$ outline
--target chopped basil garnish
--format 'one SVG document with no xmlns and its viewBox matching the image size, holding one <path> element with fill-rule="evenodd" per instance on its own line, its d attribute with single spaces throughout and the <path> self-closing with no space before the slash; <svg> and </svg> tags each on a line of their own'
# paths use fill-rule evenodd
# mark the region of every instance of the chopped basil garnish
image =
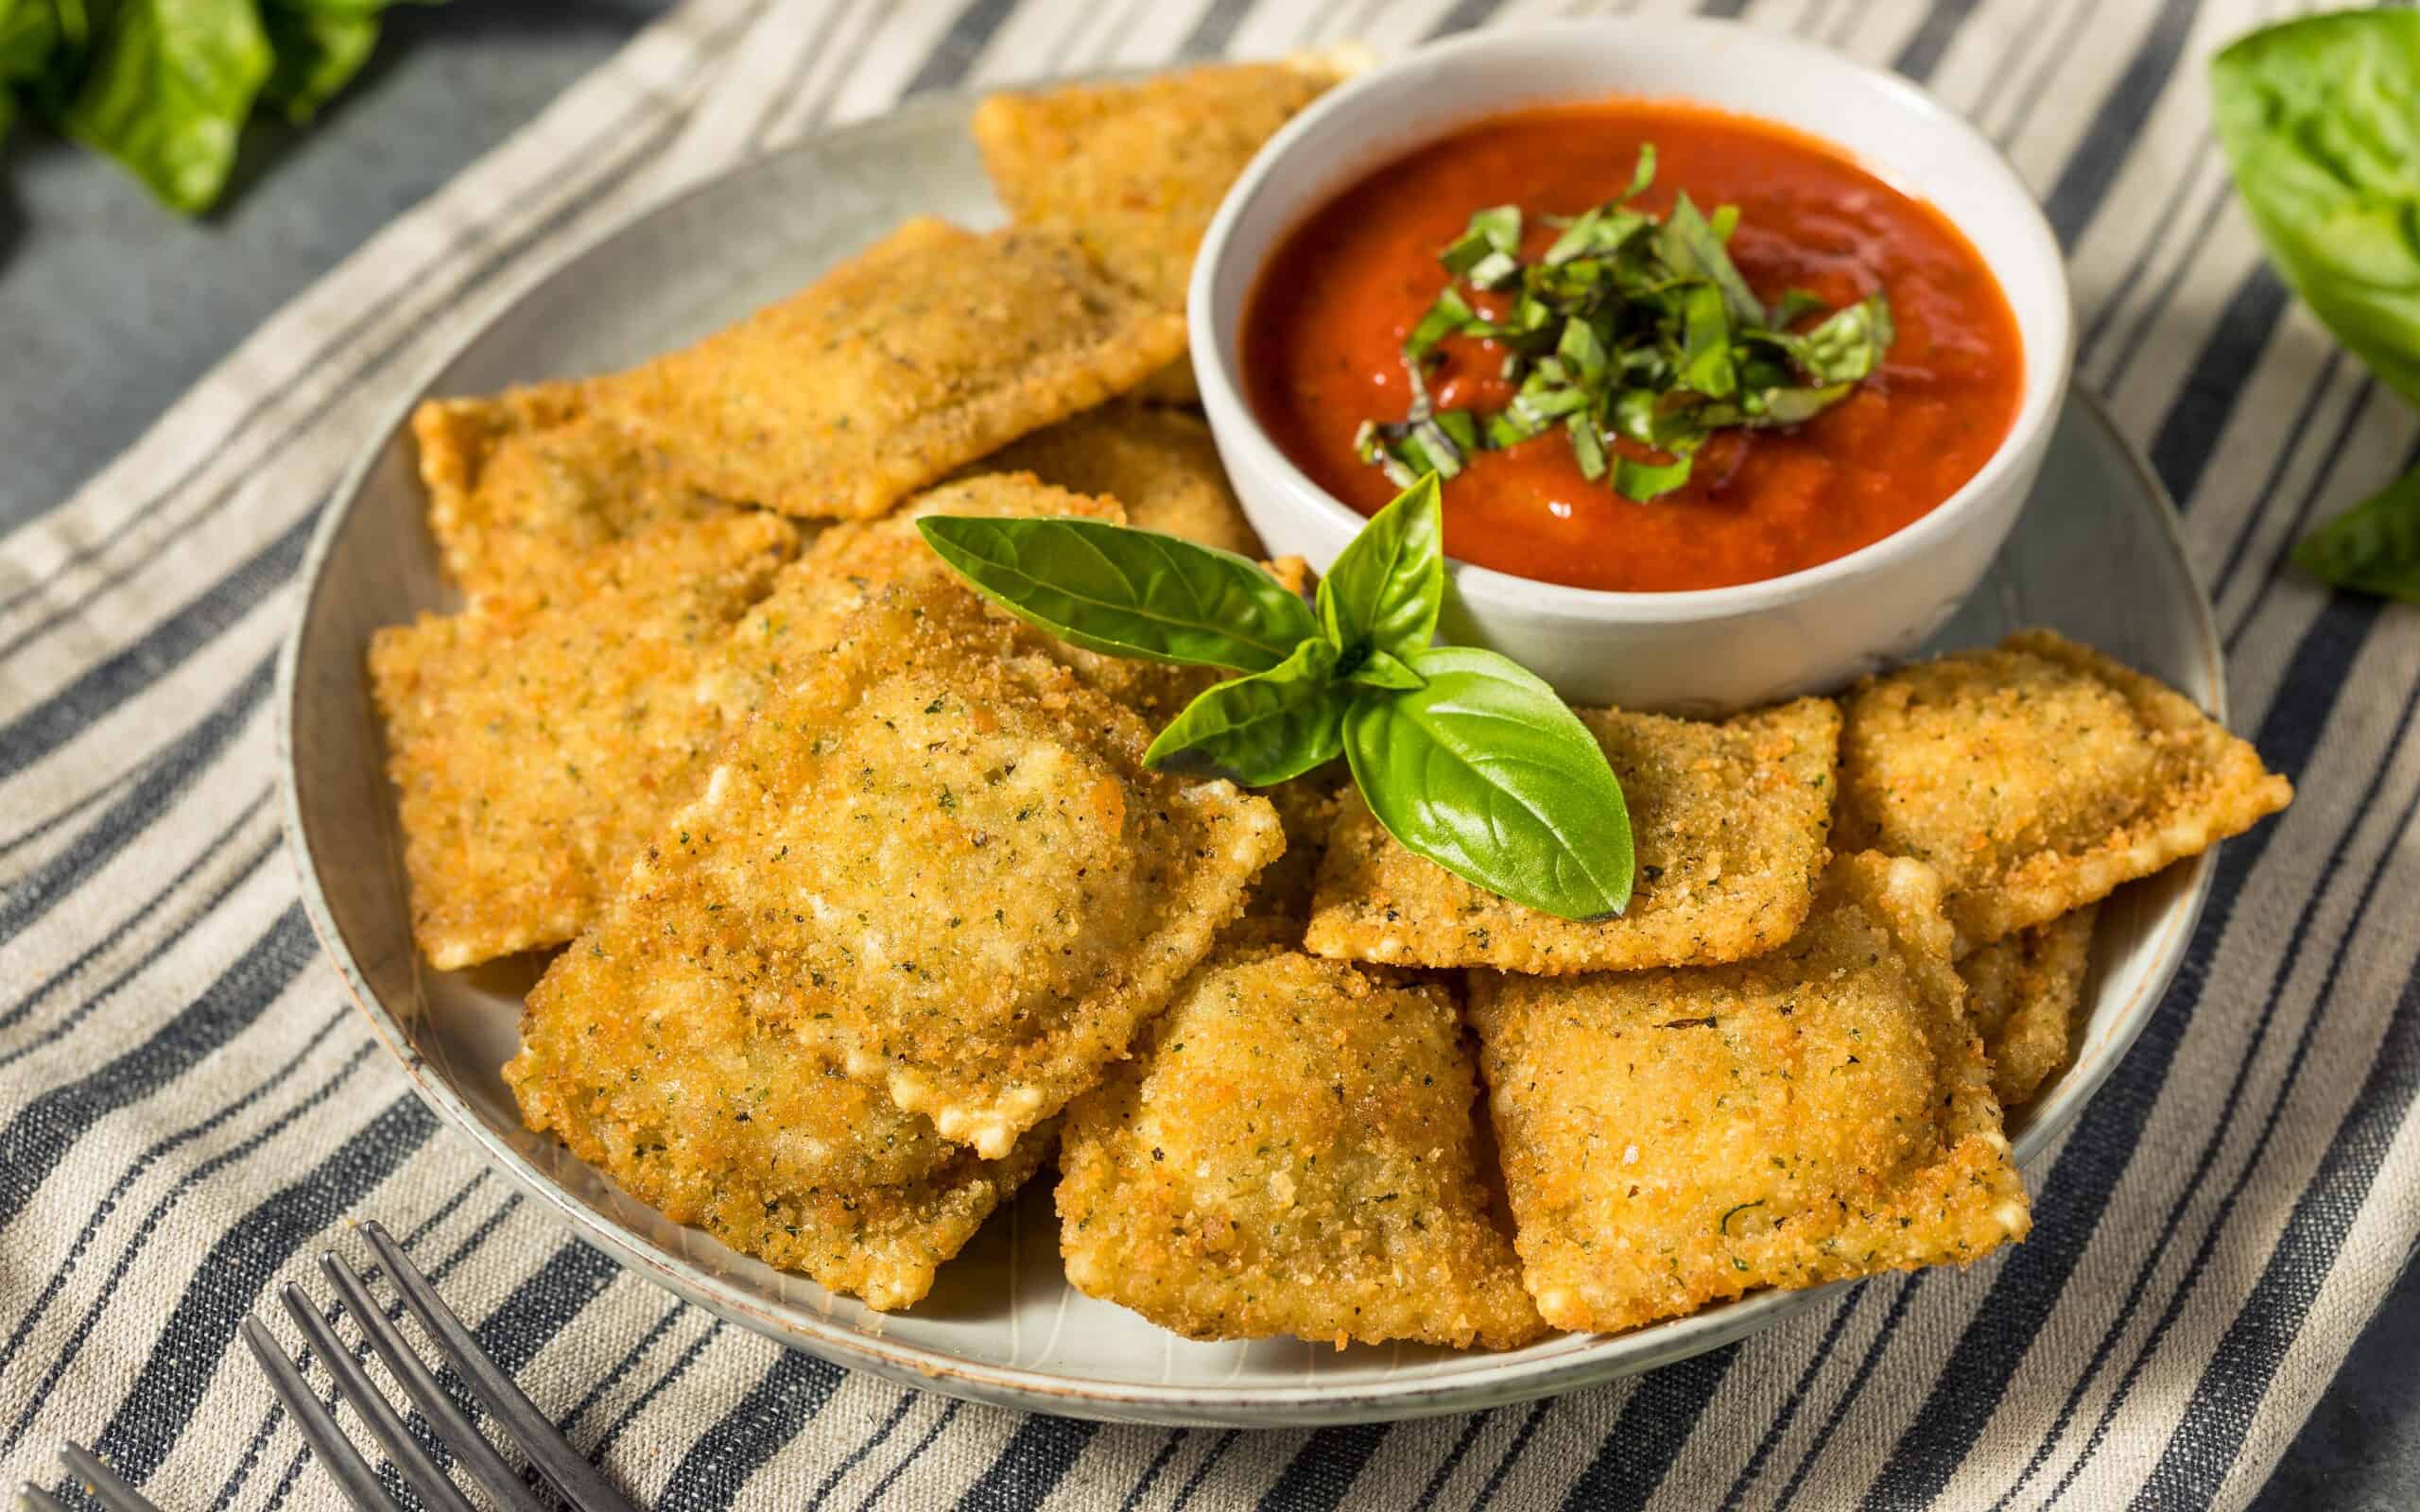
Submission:
<svg viewBox="0 0 2420 1512">
<path fill-rule="evenodd" d="M 1628 205 L 1653 181 L 1655 154 L 1648 146 L 1624 194 L 1574 217 L 1542 217 L 1561 234 L 1534 263 L 1521 261 L 1522 212 L 1511 204 L 1479 210 L 1440 257 L 1449 281 L 1402 346 L 1413 400 L 1401 421 L 1366 421 L 1355 438 L 1357 455 L 1403 488 L 1426 472 L 1450 480 L 1480 451 L 1511 447 L 1561 428 L 1585 477 L 1606 477 L 1625 497 L 1647 501 L 1686 484 L 1695 454 L 1719 430 L 1798 425 L 1839 402 L 1878 367 L 1894 335 L 1888 301 L 1880 292 L 1836 311 L 1806 290 L 1791 288 L 1770 309 L 1760 302 L 1726 250 L 1740 215 L 1735 205 L 1704 213 L 1684 193 L 1660 221 Z M 1504 407 L 1492 412 L 1436 408 L 1426 384 L 1441 342 L 1457 335 L 1494 340 L 1506 349 L 1500 376 L 1517 388 Z M 1464 289 L 1499 297 L 1497 315 L 1483 314 Z M 1661 454 L 1661 459 L 1624 455 L 1616 440 Z"/>
</svg>

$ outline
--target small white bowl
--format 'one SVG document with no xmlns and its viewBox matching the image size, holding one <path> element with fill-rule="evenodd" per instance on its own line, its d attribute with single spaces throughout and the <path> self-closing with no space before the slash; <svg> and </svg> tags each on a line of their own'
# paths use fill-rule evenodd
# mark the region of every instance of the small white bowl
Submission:
<svg viewBox="0 0 2420 1512">
<path fill-rule="evenodd" d="M 2058 244 L 2029 191 L 1994 146 L 1930 95 L 1905 80 L 1786 35 L 1717 21 L 1621 18 L 1493 31 L 1421 48 L 1325 94 L 1267 145 L 1231 192 L 1206 232 L 1188 294 L 1193 365 L 1221 455 L 1249 517 L 1272 552 L 1299 554 L 1322 571 L 1365 521 L 1313 482 L 1269 439 L 1243 395 L 1238 347 L 1245 307 L 1258 271 L 1278 242 L 1315 210 L 1372 171 L 1478 119 L 1530 104 L 1627 96 L 1685 100 L 1783 123 L 1834 144 L 1900 191 L 1932 203 L 1962 230 L 1995 273 L 2018 322 L 2027 374 L 2010 435 L 1976 476 L 1939 507 L 1886 539 L 1817 567 L 1744 585 L 1666 593 L 1576 589 L 1454 562 L 1445 638 L 1495 647 L 1537 672 L 1576 703 L 1713 713 L 1836 687 L 1918 646 L 1975 588 L 2010 529 L 2041 467 L 2073 366 L 2071 300 Z"/>
</svg>

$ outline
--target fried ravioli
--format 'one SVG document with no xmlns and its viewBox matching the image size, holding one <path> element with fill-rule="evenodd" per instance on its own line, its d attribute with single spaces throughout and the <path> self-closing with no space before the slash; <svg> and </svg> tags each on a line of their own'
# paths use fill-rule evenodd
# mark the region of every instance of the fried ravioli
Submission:
<svg viewBox="0 0 2420 1512">
<path fill-rule="evenodd" d="M 2256 752 L 2172 690 L 2046 629 L 2014 634 L 1996 649 L 1960 653 L 1866 680 L 1846 698 L 1841 777 L 1843 842 L 1922 859 L 1943 873 L 1960 954 L 2104 897 L 2119 885 L 2193 855 L 2285 807 L 2292 796 L 2288 780 L 2266 771 Z"/>
<path fill-rule="evenodd" d="M 2026 1103 L 2068 1058 L 2075 1013 L 2080 1001 L 2100 905 L 2088 904 L 2043 925 L 2034 926 L 1973 952 L 1959 962 L 1959 971 L 1967 987 L 1967 1015 L 1984 1042 L 1996 1095 L 2005 1108 Z"/>
<path fill-rule="evenodd" d="M 1019 625 L 986 613 L 970 592 L 935 582 L 885 593 L 851 620 L 832 651 L 774 689 L 693 802 L 662 825 L 627 884 L 661 921 L 662 952 L 702 961 L 731 990 L 756 993 L 808 1044 L 824 1048 L 853 1075 L 880 1079 L 901 1109 L 931 1117 L 942 1135 L 996 1160 L 1118 1057 L 1241 908 L 1250 880 L 1284 845 L 1270 805 L 1222 782 L 1188 783 L 1142 767 L 1149 732 L 1134 715 L 1084 686 Z"/>
<path fill-rule="evenodd" d="M 1207 65 L 1129 82 L 1078 85 L 989 95 L 977 110 L 971 128 L 995 189 L 1019 225 L 1070 232 L 1108 270 L 1167 310 L 1182 312 L 1196 250 L 1221 199 L 1261 146 L 1305 106 L 1345 75 L 1349 66 L 1331 59 L 1307 59 L 1293 62 Z M 1152 380 L 1151 397 L 1182 402 L 1196 396 L 1189 370 L 1179 367 Z"/>
<path fill-rule="evenodd" d="M 1176 536 L 1256 559 L 1267 554 L 1231 490 L 1207 425 L 1193 414 L 1133 404 L 1117 404 L 1091 411 L 1028 437 L 976 465 L 985 471 L 1029 472 L 1044 481 L 1080 493 L 1113 497 L 1124 507 L 1126 524 Z"/>
<path fill-rule="evenodd" d="M 1542 1332 L 1508 1238 L 1490 1212 L 1473 1121 L 1476 1082 L 1454 1005 L 1436 987 L 1381 987 L 1351 966 L 1265 947 L 1224 951 L 1191 977 L 1138 1054 L 1069 1108 L 1057 1196 L 1066 1273 L 1075 1287 L 1198 1340 L 1291 1335 L 1343 1344 L 1405 1339 L 1461 1347 L 1514 1348 Z"/>
<path fill-rule="evenodd" d="M 448 574 L 469 594 L 542 583 L 564 572 L 586 552 L 664 524 L 700 520 L 731 507 L 675 480 L 662 453 L 638 442 L 590 410 L 581 384 L 563 382 L 512 389 L 493 397 L 429 400 L 416 407 L 412 419 L 422 478 L 429 495 L 428 521 Z"/>
<path fill-rule="evenodd" d="M 809 1045 L 711 950 L 683 951 L 674 940 L 688 919 L 661 895 L 642 888 L 615 901 L 599 923 L 557 960 L 530 996 L 522 1022 L 522 1050 L 503 1070 L 531 1130 L 554 1133 L 572 1152 L 675 1221 L 699 1226 L 735 1248 L 887 1310 L 908 1306 L 929 1292 L 936 1271 L 1039 1166 L 1051 1143 L 1048 1127 L 1029 1132 L 1003 1160 L 990 1161 L 940 1137 L 927 1119 L 897 1110 L 878 1079 L 851 1075 L 826 1053 Z"/>
<path fill-rule="evenodd" d="M 1890 1269 L 1973 1260 L 2029 1231 L 2029 1205 L 2009 1152 L 1979 1046 L 1963 1015 L 1938 876 L 1919 863 L 1861 852 L 1828 868 L 1812 914 L 1787 946 L 1757 959 L 1727 966 L 1549 979 L 1472 972 L 1470 996 L 1528 1289 L 1548 1323 L 1573 1330 L 1616 1331 L 1686 1313 L 1760 1287 L 1800 1288 Z"/>
<path fill-rule="evenodd" d="M 1184 323 L 1098 271 L 1070 237 L 1038 230 L 979 234 L 922 216 L 795 294 L 690 347 L 598 384 L 599 403 L 666 457 L 675 475 L 696 490 L 812 518 L 870 518 L 965 463 L 1130 388 L 1183 352 Z"/>
<path fill-rule="evenodd" d="M 796 548 L 794 527 L 773 516 L 736 511 L 701 522 L 669 524 L 590 554 L 549 586 L 487 594 L 465 612 L 378 630 L 369 654 L 373 694 L 386 726 L 389 773 L 399 792 L 416 941 L 440 971 L 569 939 L 582 929 L 663 816 L 695 792 L 745 703 L 732 696 L 726 647 L 731 628 Z"/>
<path fill-rule="evenodd" d="M 1542 974 L 1717 963 L 1746 958 L 1782 944 L 1800 926 L 1826 855 L 1840 713 L 1828 700 L 1804 700 L 1713 724 L 1610 710 L 1581 711 L 1622 784 L 1633 831 L 1639 880 L 1624 916 L 1596 923 L 1563 920 L 1508 902 L 1405 850 L 1385 832 L 1356 791 L 1344 796 L 1321 869 L 1307 943 L 1314 954 L 1437 968 L 1482 966 Z"/>
</svg>

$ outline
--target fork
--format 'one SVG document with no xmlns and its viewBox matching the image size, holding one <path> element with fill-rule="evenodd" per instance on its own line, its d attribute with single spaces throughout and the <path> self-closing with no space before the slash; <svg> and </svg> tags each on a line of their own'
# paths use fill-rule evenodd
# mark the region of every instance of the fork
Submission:
<svg viewBox="0 0 2420 1512">
<path fill-rule="evenodd" d="M 383 1227 L 372 1220 L 360 1226 L 367 1240 L 443 1359 L 562 1499 L 579 1512 L 635 1512 L 634 1507 L 561 1434 L 475 1341 Z M 322 1252 L 320 1266 L 364 1334 L 440 1441 L 509 1512 L 555 1512 L 558 1502 L 530 1486 L 466 1417 L 352 1268 L 334 1252 Z M 282 1303 L 396 1469 L 429 1512 L 476 1512 L 393 1406 L 372 1384 L 361 1364 L 302 1288 L 289 1282 L 279 1292 Z M 401 1512 L 368 1459 L 355 1448 L 256 1313 L 242 1325 L 244 1338 L 319 1460 L 359 1512 Z M 106 1512 L 160 1512 L 90 1452 L 70 1442 L 62 1450 L 62 1461 Z M 68 1512 L 57 1496 L 29 1484 L 20 1493 L 37 1512 Z"/>
</svg>

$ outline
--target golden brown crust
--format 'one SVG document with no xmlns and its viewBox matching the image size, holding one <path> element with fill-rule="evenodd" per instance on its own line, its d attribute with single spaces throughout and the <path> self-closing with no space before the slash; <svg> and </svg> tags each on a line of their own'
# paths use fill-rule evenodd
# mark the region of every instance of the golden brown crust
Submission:
<svg viewBox="0 0 2420 1512">
<path fill-rule="evenodd" d="M 1267 554 L 1234 495 L 1207 424 L 1194 415 L 1122 402 L 1090 411 L 1027 437 L 973 466 L 983 472 L 1029 472 L 1047 483 L 1083 494 L 1111 496 L 1124 507 L 1126 524 L 1169 534 L 1257 559 Z"/>
<path fill-rule="evenodd" d="M 1133 715 L 1083 686 L 1018 626 L 988 614 L 967 591 L 931 582 L 884 593 L 851 620 L 833 650 L 772 691 L 690 804 L 669 817 L 631 871 L 617 912 L 649 911 L 665 927 L 638 933 L 677 968 L 765 986 L 779 1001 L 764 1008 L 856 1075 L 881 1079 L 899 1108 L 931 1117 L 942 1135 L 996 1160 L 1118 1057 L 1240 908 L 1249 881 L 1284 843 L 1270 806 L 1224 782 L 1184 783 L 1141 766 L 1149 735 Z"/>
<path fill-rule="evenodd" d="M 673 478 L 663 453 L 642 444 L 590 411 L 584 384 L 561 382 L 506 390 L 495 396 L 424 401 L 411 416 L 422 477 L 429 495 L 428 521 L 448 574 L 469 594 L 546 583 L 593 549 L 666 524 L 698 520 L 732 508 Z"/>
<path fill-rule="evenodd" d="M 928 1120 L 898 1111 L 877 1079 L 853 1077 L 734 983 L 647 947 L 636 935 L 674 921 L 641 900 L 622 900 L 588 936 L 560 957 L 527 1000 L 520 1053 L 503 1068 L 530 1129 L 556 1134 L 572 1152 L 675 1221 L 700 1227 L 733 1247 L 887 1310 L 910 1305 L 929 1291 L 936 1270 L 1038 1166 L 1051 1143 L 1047 1128 L 1030 1132 L 1004 1160 L 989 1161 L 939 1137 Z"/>
<path fill-rule="evenodd" d="M 1472 1112 L 1477 1088 L 1457 1012 L 1443 994 L 1428 987 L 1380 987 L 1356 969 L 1280 948 L 1228 948 L 1195 973 L 1150 1033 L 1148 1046 L 1069 1108 L 1057 1198 L 1070 1283 L 1194 1339 L 1230 1339 L 1288 1334 L 1338 1344 L 1410 1339 L 1453 1346 L 1518 1347 L 1544 1331 L 1521 1286 L 1513 1249 L 1488 1204 Z"/>
<path fill-rule="evenodd" d="M 1714 724 L 1608 710 L 1581 712 L 1623 785 L 1640 871 L 1627 914 L 1597 924 L 1564 920 L 1512 904 L 1406 850 L 1386 833 L 1357 792 L 1344 795 L 1322 866 L 1307 942 L 1313 953 L 1333 957 L 1443 968 L 1479 966 L 1539 974 L 1724 962 L 1752 956 L 1788 940 L 1804 918 L 1825 856 L 1840 713 L 1827 700 L 1806 699 Z"/>
<path fill-rule="evenodd" d="M 1843 840 L 1926 861 L 1944 875 L 1960 954 L 2048 920 L 2241 832 L 2291 800 L 2290 782 L 2265 770 L 2256 752 L 2166 686 L 2044 628 L 2013 634 L 2000 647 L 1941 658 L 1862 682 L 1845 701 L 1841 786 Z"/>
<path fill-rule="evenodd" d="M 660 818 L 693 794 L 749 699 L 733 695 L 726 667 L 730 629 L 795 548 L 795 529 L 774 516 L 735 511 L 697 523 L 675 523 L 589 554 L 549 584 L 484 595 L 466 612 L 378 630 L 368 654 L 373 693 L 386 728 L 389 773 L 399 792 L 416 942 L 441 971 L 572 938 L 587 923 Z"/>
<path fill-rule="evenodd" d="M 1996 1095 L 2006 1108 L 2031 1100 L 2044 1082 L 2066 1063 L 2099 910 L 2095 902 L 1979 949 L 1959 961 L 1959 971 L 1966 984 L 1968 1015 L 1986 1048 Z"/>
<path fill-rule="evenodd" d="M 1472 972 L 1469 988 L 1528 1286 L 1548 1322 L 1577 1331 L 1626 1329 L 1767 1286 L 1800 1287 L 1891 1269 L 1972 1260 L 2026 1233 L 2030 1220 L 1979 1047 L 1962 1014 L 1938 877 L 1919 863 L 1864 852 L 1832 863 L 1811 916 L 1787 946 L 1756 960 L 1719 967 L 1550 979 Z"/>
<path fill-rule="evenodd" d="M 708 493 L 817 519 L 877 516 L 908 493 L 1026 434 L 1125 392 L 1184 350 L 1183 318 L 1156 308 L 1092 266 L 1071 238 L 1048 232 L 1012 231 L 981 235 L 921 216 L 791 297 L 687 348 L 596 385 L 599 404 L 668 458 L 677 477 Z"/>
</svg>

